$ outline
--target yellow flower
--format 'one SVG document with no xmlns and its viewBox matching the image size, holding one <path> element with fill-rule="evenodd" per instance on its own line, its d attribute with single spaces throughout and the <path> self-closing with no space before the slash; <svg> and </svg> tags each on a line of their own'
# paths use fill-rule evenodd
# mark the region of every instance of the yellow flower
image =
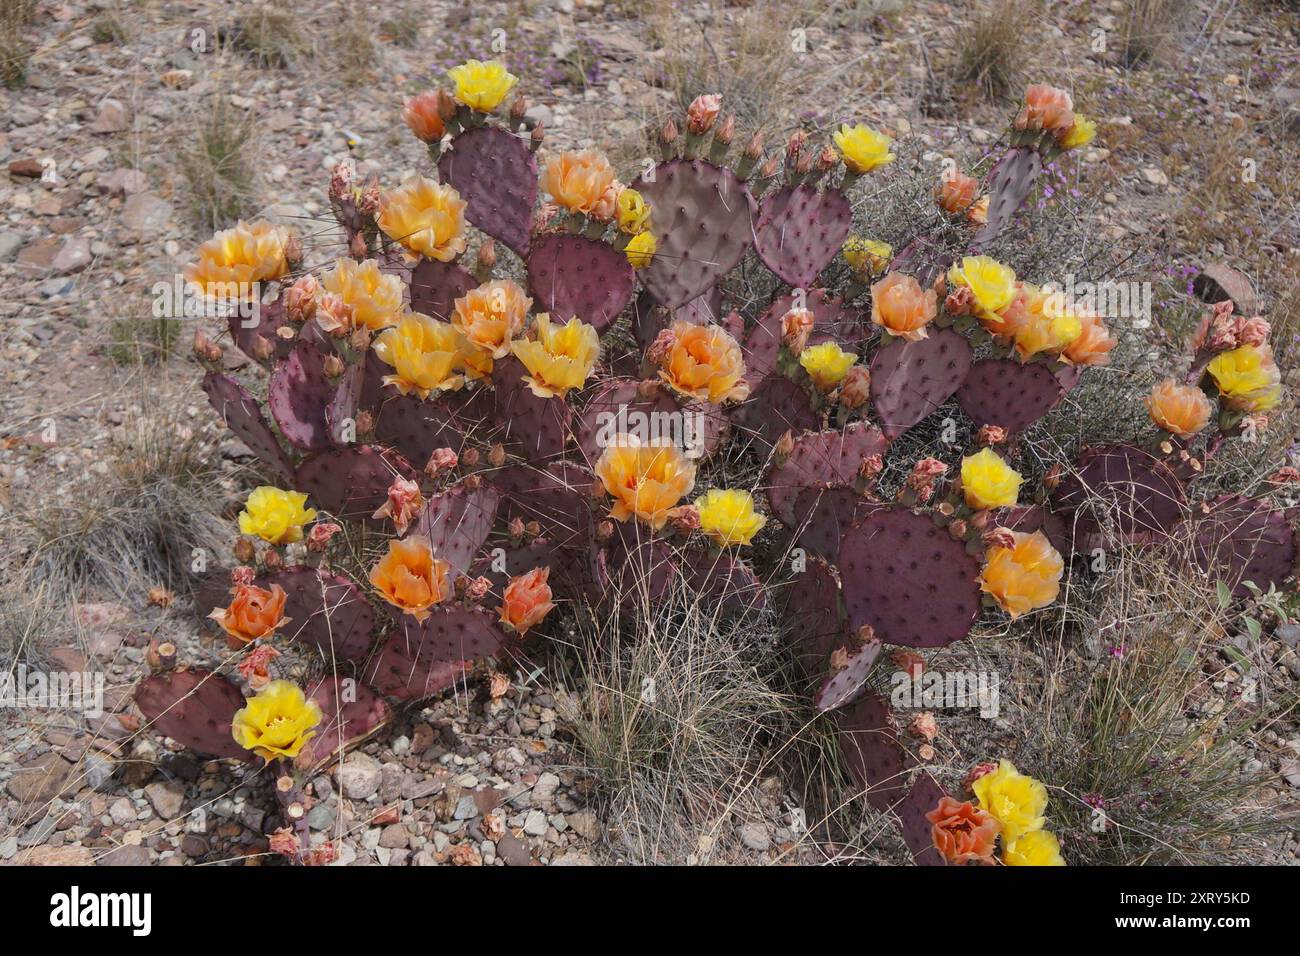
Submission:
<svg viewBox="0 0 1300 956">
<path fill-rule="evenodd" d="M 303 526 L 315 518 L 317 512 L 313 509 L 304 507 L 308 496 L 304 493 L 283 490 L 270 486 L 259 486 L 252 491 L 238 517 L 238 523 L 241 533 L 258 537 L 272 544 L 281 544 L 300 541 L 303 536 Z"/>
<path fill-rule="evenodd" d="M 470 345 L 483 352 L 492 359 L 498 359 L 510 354 L 511 339 L 523 328 L 532 299 L 526 296 L 523 289 L 512 280 L 493 280 L 471 290 L 454 302 L 452 323 L 464 336 Z M 487 370 L 491 371 L 491 362 L 487 362 Z"/>
<path fill-rule="evenodd" d="M 1006 866 L 1065 866 L 1066 864 L 1061 854 L 1059 841 L 1055 835 L 1048 831 L 1039 829 L 1025 834 L 1015 840 L 1005 843 L 1002 860 Z"/>
<path fill-rule="evenodd" d="M 677 319 L 672 326 L 672 345 L 662 359 L 659 377 L 679 393 L 716 404 L 729 400 L 741 400 L 748 396 L 749 386 L 744 377 L 746 371 L 740 346 L 730 334 L 718 325 L 699 325 Z"/>
<path fill-rule="evenodd" d="M 858 360 L 858 355 L 845 351 L 835 342 L 826 342 L 821 344 L 803 349 L 799 356 L 799 363 L 810 376 L 817 387 L 824 392 L 830 391 L 845 378 L 849 370 Z"/>
<path fill-rule="evenodd" d="M 624 188 L 618 195 L 617 202 L 617 218 L 618 228 L 626 234 L 634 236 L 644 232 L 648 227 L 651 209 L 637 190 L 630 188 Z"/>
<path fill-rule="evenodd" d="M 1268 411 L 1278 404 L 1281 396 L 1280 375 L 1270 351 L 1264 346 L 1245 345 L 1219 354 L 1208 363 L 1207 370 L 1226 403 L 1233 409 L 1252 412 Z"/>
<path fill-rule="evenodd" d="M 618 435 L 602 453 L 595 466 L 595 471 L 605 490 L 614 500 L 610 515 L 621 522 L 636 516 L 658 531 L 667 521 L 669 512 L 694 486 L 695 468 L 672 443 L 664 442 L 642 444 L 629 435 Z"/>
<path fill-rule="evenodd" d="M 981 590 L 991 595 L 1013 619 L 1032 610 L 1050 605 L 1057 598 L 1063 569 L 1063 559 L 1043 533 L 1039 531 L 1031 533 L 1012 532 L 1013 542 L 1012 546 L 995 546 L 988 549 L 980 579 Z"/>
<path fill-rule="evenodd" d="M 755 512 L 753 496 L 747 491 L 712 489 L 694 501 L 699 514 L 699 530 L 720 545 L 749 545 L 753 537 L 766 523 L 766 517 Z"/>
<path fill-rule="evenodd" d="M 1016 504 L 1022 476 L 1008 465 L 991 448 L 986 448 L 975 454 L 962 458 L 961 471 L 961 481 L 966 503 L 975 510 L 1012 506 Z"/>
<path fill-rule="evenodd" d="M 1004 331 L 1011 333 L 1017 352 L 1024 361 L 1041 352 L 1064 352 L 1083 334 L 1084 326 L 1079 316 L 1065 307 L 1061 293 L 1047 291 L 1028 283 L 1021 283 L 1021 297 L 1013 307 L 1004 311 Z"/>
<path fill-rule="evenodd" d="M 499 106 L 517 82 L 517 78 L 507 70 L 504 64 L 498 61 L 481 61 L 472 59 L 448 71 L 448 75 L 455 86 L 455 98 L 472 109 L 484 113 L 490 113 Z"/>
<path fill-rule="evenodd" d="M 948 275 L 949 282 L 956 287 L 970 288 L 977 314 L 988 319 L 1009 305 L 1016 296 L 1016 275 L 1011 268 L 987 256 L 966 256 L 950 268 Z"/>
<path fill-rule="evenodd" d="M 450 261 L 466 249 L 464 212 L 467 205 L 452 186 L 440 184 L 423 177 L 416 177 L 401 186 L 382 195 L 378 224 L 385 234 L 414 253 L 445 262 Z"/>
<path fill-rule="evenodd" d="M 893 140 L 889 137 L 864 125 L 860 124 L 852 127 L 844 125 L 833 136 L 833 140 L 843 156 L 846 167 L 854 173 L 864 174 L 895 159 L 895 155 L 890 150 Z"/>
<path fill-rule="evenodd" d="M 289 272 L 284 252 L 289 232 L 266 221 L 258 221 L 250 225 L 240 221 L 232 228 L 217 233 L 197 249 L 197 261 L 184 268 L 185 280 L 196 284 L 209 296 L 231 300 L 247 298 L 251 293 L 247 285 L 277 279 Z"/>
<path fill-rule="evenodd" d="M 335 268 L 321 275 L 320 284 L 324 292 L 336 295 L 351 308 L 355 323 L 375 331 L 396 324 L 402 315 L 404 283 L 399 275 L 382 273 L 376 260 L 369 260 L 359 263 L 349 257 L 336 260 Z"/>
<path fill-rule="evenodd" d="M 1067 150 L 1086 145 L 1093 141 L 1097 131 L 1095 122 L 1076 110 L 1074 114 L 1074 122 L 1061 139 L 1060 146 Z"/>
<path fill-rule="evenodd" d="M 978 778 L 971 785 L 981 807 L 999 822 L 1004 845 L 1008 845 L 1026 834 L 1042 829 L 1044 822 L 1044 813 L 1048 800 L 1046 788 L 1041 782 L 1020 773 L 1010 761 L 1001 759 L 997 769 Z"/>
<path fill-rule="evenodd" d="M 858 237 L 851 237 L 844 244 L 842 251 L 845 261 L 853 272 L 860 275 L 875 274 L 883 271 L 893 256 L 892 247 L 886 242 Z"/>
<path fill-rule="evenodd" d="M 307 699 L 302 689 L 289 681 L 273 680 L 255 696 L 246 700 L 245 706 L 236 712 L 232 720 L 232 736 L 238 744 L 269 761 L 278 758 L 294 758 L 315 734 L 315 729 L 322 719 L 320 707 L 316 702 Z"/>
<path fill-rule="evenodd" d="M 553 326 L 547 313 L 537 315 L 534 328 L 537 338 L 513 343 L 511 347 L 515 355 L 531 374 L 523 378 L 534 394 L 542 398 L 563 397 L 567 392 L 584 384 L 591 373 L 599 353 L 599 338 L 595 328 L 575 317 L 562 326 Z"/>
<path fill-rule="evenodd" d="M 625 255 L 634 269 L 640 269 L 650 264 L 657 250 L 657 243 L 654 237 L 648 230 L 640 233 L 632 238 L 625 248 Z"/>
<path fill-rule="evenodd" d="M 556 204 L 571 211 L 592 215 L 602 208 L 607 193 L 615 183 L 615 171 L 605 157 L 597 151 L 588 150 L 580 152 L 565 152 L 551 157 L 545 164 L 540 179 L 540 187 L 552 196 Z"/>
<path fill-rule="evenodd" d="M 463 336 L 450 324 L 416 313 L 407 313 L 396 326 L 380 332 L 373 345 L 376 356 L 394 369 L 394 374 L 383 377 L 384 384 L 393 384 L 402 395 L 413 393 L 426 400 L 431 392 L 460 389 L 465 377 L 459 373 L 463 366 L 467 344 Z"/>
</svg>

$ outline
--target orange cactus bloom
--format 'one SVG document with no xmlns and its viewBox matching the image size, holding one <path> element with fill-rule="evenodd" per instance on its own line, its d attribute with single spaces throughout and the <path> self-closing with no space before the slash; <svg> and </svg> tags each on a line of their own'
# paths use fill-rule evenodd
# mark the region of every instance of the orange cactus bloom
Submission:
<svg viewBox="0 0 1300 956">
<path fill-rule="evenodd" d="M 481 285 L 455 300 L 451 322 L 471 345 L 484 352 L 494 360 L 510 354 L 512 338 L 522 329 L 532 302 L 519 285 L 510 280 L 494 280 Z"/>
<path fill-rule="evenodd" d="M 402 117 L 407 126 L 418 139 L 428 144 L 437 143 L 442 139 L 445 131 L 445 123 L 439 111 L 439 96 L 437 91 L 427 91 L 406 100 L 402 113 Z"/>
<path fill-rule="evenodd" d="M 926 818 L 932 825 L 931 835 L 935 846 L 947 862 L 957 864 L 976 862 L 991 865 L 999 829 L 998 822 L 988 812 L 969 801 L 959 801 L 945 794 L 935 809 L 926 814 Z"/>
<path fill-rule="evenodd" d="M 696 469 L 673 444 L 664 442 L 643 445 L 630 436 L 619 434 L 601 455 L 596 464 L 595 471 L 605 490 L 614 499 L 610 515 L 621 522 L 635 515 L 657 531 L 668 521 L 669 513 L 694 487 Z"/>
<path fill-rule="evenodd" d="M 427 617 L 431 607 L 443 601 L 453 593 L 452 568 L 446 561 L 434 557 L 430 542 L 425 537 L 414 536 L 404 539 L 394 539 L 389 542 L 389 551 L 371 570 L 369 579 L 379 594 L 389 603 L 420 621 Z"/>
<path fill-rule="evenodd" d="M 1116 340 L 1111 336 L 1108 328 L 1100 316 L 1090 313 L 1083 313 L 1078 316 L 1082 329 L 1079 335 L 1064 351 L 1061 355 L 1062 360 L 1075 365 L 1098 366 L 1108 364 L 1110 359 L 1109 353 L 1117 344 Z"/>
<path fill-rule="evenodd" d="M 936 203 L 946 212 L 953 215 L 965 215 L 977 201 L 979 186 L 978 180 L 958 170 L 954 170 L 952 174 L 942 176 L 935 190 Z"/>
<path fill-rule="evenodd" d="M 1015 129 L 1026 130 L 1043 130 L 1065 132 L 1074 125 L 1073 100 L 1067 92 L 1046 84 L 1036 84 L 1028 87 L 1025 96 L 1025 104 L 1014 122 Z"/>
<path fill-rule="evenodd" d="M 289 620 L 283 616 L 287 592 L 278 584 L 273 584 L 269 590 L 246 584 L 233 589 L 231 603 L 225 608 L 216 608 L 208 615 L 232 638 L 243 645 L 258 639 L 270 637 Z"/>
<path fill-rule="evenodd" d="M 574 212 L 593 215 L 598 211 L 606 211 L 607 196 L 615 182 L 615 172 L 605 157 L 597 152 L 588 150 L 581 152 L 565 152 L 552 157 L 547 161 L 540 179 L 540 187 L 552 196 L 556 204 Z"/>
<path fill-rule="evenodd" d="M 1050 605 L 1058 596 L 1064 560 L 1041 531 L 1031 533 L 1011 532 L 1014 544 L 989 548 L 980 581 L 981 589 L 992 596 L 1013 619 L 1032 610 Z"/>
<path fill-rule="evenodd" d="M 352 324 L 363 326 L 375 331 L 397 324 L 403 314 L 403 294 L 404 284 L 400 275 L 383 273 L 375 259 L 359 263 L 349 258 L 339 258 L 333 269 L 321 275 L 320 285 L 325 294 L 336 296 L 345 307 Z M 329 332 L 329 324 L 322 320 L 322 325 Z"/>
<path fill-rule="evenodd" d="M 451 186 L 440 184 L 423 177 L 417 177 L 382 195 L 377 222 L 381 230 L 412 253 L 445 262 L 453 260 L 466 249 L 464 212 L 467 204 Z"/>
<path fill-rule="evenodd" d="M 500 609 L 500 619 L 521 635 L 541 622 L 555 605 L 552 600 L 552 591 L 548 583 L 550 567 L 540 567 L 511 579 L 504 592 L 502 605 Z"/>
<path fill-rule="evenodd" d="M 1147 405 L 1151 418 L 1161 429 L 1183 438 L 1189 438 L 1204 429 L 1209 421 L 1213 411 L 1212 403 L 1201 389 L 1193 386 L 1181 385 L 1169 377 L 1156 385 L 1147 400 Z"/>
<path fill-rule="evenodd" d="M 262 220 L 249 224 L 240 221 L 234 227 L 217 233 L 197 249 L 197 261 L 184 268 L 185 280 L 198 285 L 206 294 L 229 299 L 234 297 L 238 288 L 256 282 L 264 282 L 280 278 L 289 271 L 285 250 L 290 238 L 289 230 Z"/>
<path fill-rule="evenodd" d="M 678 319 L 672 326 L 673 342 L 662 361 L 659 376 L 663 381 L 682 394 L 717 404 L 729 400 L 740 400 L 748 396 L 749 386 L 744 380 L 745 368 L 741 347 L 730 334 L 718 325 L 697 325 Z"/>
<path fill-rule="evenodd" d="M 926 326 L 937 316 L 937 292 L 932 288 L 923 290 L 915 277 L 898 272 L 891 272 L 871 286 L 872 298 L 871 319 L 873 323 L 893 334 L 910 341 L 916 341 L 927 337 Z"/>
</svg>

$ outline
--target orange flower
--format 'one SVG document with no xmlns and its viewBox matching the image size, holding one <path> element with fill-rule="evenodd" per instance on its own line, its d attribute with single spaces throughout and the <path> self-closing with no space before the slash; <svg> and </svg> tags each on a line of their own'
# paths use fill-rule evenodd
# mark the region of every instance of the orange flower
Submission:
<svg viewBox="0 0 1300 956">
<path fill-rule="evenodd" d="M 992 596 L 1013 619 L 1027 612 L 1050 604 L 1057 598 L 1063 567 L 1063 559 L 1040 530 L 1032 533 L 1011 532 L 1014 543 L 1010 546 L 991 547 L 987 550 L 985 565 L 980 578 L 981 589 Z"/>
<path fill-rule="evenodd" d="M 926 814 L 926 818 L 932 825 L 931 835 L 934 845 L 948 862 L 958 864 L 977 862 L 991 865 L 999 828 L 997 821 L 986 811 L 969 801 L 958 801 L 946 794 L 935 809 Z"/>
<path fill-rule="evenodd" d="M 1109 352 L 1118 344 L 1099 315 L 1084 312 L 1078 316 L 1082 327 L 1081 333 L 1063 352 L 1060 358 L 1071 364 L 1092 366 L 1109 364 Z"/>
<path fill-rule="evenodd" d="M 740 400 L 748 396 L 748 385 L 743 379 L 745 367 L 740 346 L 724 329 L 716 325 L 697 325 L 678 319 L 672 325 L 673 341 L 661 364 L 660 378 L 680 393 L 717 404 L 729 400 Z"/>
<path fill-rule="evenodd" d="M 672 443 L 641 444 L 629 435 L 618 435 L 601 455 L 596 464 L 595 471 L 605 490 L 614 500 L 610 515 L 621 522 L 635 515 L 657 531 L 667 522 L 670 510 L 694 488 L 695 468 Z"/>
<path fill-rule="evenodd" d="M 500 619 L 521 635 L 540 623 L 554 606 L 551 589 L 548 584 L 550 567 L 534 568 L 525 574 L 511 579 L 504 592 L 502 605 L 500 609 Z"/>
<path fill-rule="evenodd" d="M 372 568 L 369 578 L 371 583 L 386 601 L 421 621 L 428 616 L 430 607 L 441 602 L 452 594 L 452 567 L 445 561 L 435 558 L 429 541 L 425 537 L 414 536 L 403 539 L 390 540 L 388 553 Z"/>
<path fill-rule="evenodd" d="M 892 272 L 871 286 L 872 298 L 871 321 L 887 331 L 909 341 L 916 341 L 927 337 L 926 325 L 934 319 L 937 313 L 937 292 L 933 289 L 922 289 L 915 277 L 898 272 Z"/>
<path fill-rule="evenodd" d="M 369 260 L 359 263 L 349 258 L 341 258 L 336 261 L 334 268 L 321 276 L 320 285 L 326 296 L 321 297 L 327 316 L 317 317 L 326 332 L 356 324 L 377 331 L 386 327 L 396 325 L 403 315 L 403 296 L 404 284 L 400 275 L 382 273 L 376 260 Z M 345 308 L 339 309 L 337 303 L 341 303 Z"/>
<path fill-rule="evenodd" d="M 423 177 L 417 177 L 382 195 L 377 223 L 386 235 L 413 253 L 444 262 L 453 260 L 466 249 L 464 212 L 467 204 L 451 186 L 440 184 Z"/>
<path fill-rule="evenodd" d="M 287 592 L 279 585 L 274 583 L 269 590 L 246 584 L 232 589 L 232 599 L 228 607 L 215 609 L 209 614 L 210 619 L 216 621 L 229 636 L 244 645 L 260 638 L 269 638 L 289 620 L 283 616 Z"/>
<path fill-rule="evenodd" d="M 526 296 L 523 289 L 512 280 L 494 280 L 481 285 L 455 300 L 451 322 L 465 337 L 469 343 L 492 359 L 499 359 L 511 353 L 511 340 L 523 327 L 532 299 Z"/>
<path fill-rule="evenodd" d="M 1161 429 L 1183 438 L 1189 438 L 1204 429 L 1208 423 L 1213 410 L 1211 401 L 1200 388 L 1178 384 L 1172 377 L 1156 384 L 1147 400 L 1147 406 L 1152 419 Z"/>
<path fill-rule="evenodd" d="M 557 204 L 573 212 L 593 214 L 605 203 L 607 193 L 615 183 L 615 173 L 605 157 L 597 152 L 591 150 L 576 153 L 566 152 L 552 157 L 547 161 L 540 179 L 540 187 L 552 196 Z"/>
<path fill-rule="evenodd" d="M 185 280 L 200 286 L 207 295 L 230 300 L 246 297 L 249 293 L 246 287 L 252 283 L 279 279 L 289 270 L 284 250 L 291 236 L 288 230 L 260 220 L 249 225 L 241 221 L 232 228 L 218 233 L 197 249 L 197 261 L 184 269 Z"/>
<path fill-rule="evenodd" d="M 419 140 L 428 144 L 437 143 L 442 139 L 445 131 L 445 123 L 439 111 L 439 95 L 437 91 L 428 91 L 406 100 L 402 113 L 403 120 Z"/>
<path fill-rule="evenodd" d="M 1045 84 L 1035 84 L 1026 89 L 1025 104 L 1014 122 L 1015 129 L 1026 130 L 1044 130 L 1066 132 L 1074 123 L 1073 103 L 1069 94 L 1064 91 Z"/>
<path fill-rule="evenodd" d="M 935 191 L 936 201 L 942 210 L 950 214 L 955 215 L 965 214 L 976 203 L 979 187 L 979 181 L 958 170 L 954 170 L 951 175 L 942 175 Z"/>
</svg>

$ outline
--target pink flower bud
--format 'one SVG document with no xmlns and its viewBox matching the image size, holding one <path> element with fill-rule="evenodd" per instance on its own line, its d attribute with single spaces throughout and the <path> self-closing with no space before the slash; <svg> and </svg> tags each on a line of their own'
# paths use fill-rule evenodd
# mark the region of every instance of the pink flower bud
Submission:
<svg viewBox="0 0 1300 956">
<path fill-rule="evenodd" d="M 705 94 L 697 97 L 691 104 L 687 111 L 687 126 L 691 133 L 698 134 L 705 134 L 713 127 L 721 107 L 722 97 L 718 94 Z"/>
</svg>

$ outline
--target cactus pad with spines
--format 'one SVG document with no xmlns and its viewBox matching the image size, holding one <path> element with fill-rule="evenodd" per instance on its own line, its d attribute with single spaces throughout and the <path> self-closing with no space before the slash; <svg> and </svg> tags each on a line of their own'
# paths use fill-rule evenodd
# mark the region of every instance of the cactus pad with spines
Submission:
<svg viewBox="0 0 1300 956">
<path fill-rule="evenodd" d="M 930 328 L 926 338 L 915 341 L 895 339 L 875 352 L 870 363 L 870 394 L 872 410 L 881 423 L 881 431 L 893 440 L 934 412 L 951 398 L 961 387 L 972 367 L 973 355 L 971 347 L 965 338 L 951 329 Z"/>
<path fill-rule="evenodd" d="M 1022 431 L 1053 410 L 1065 394 L 1065 388 L 1049 366 L 1038 362 L 1023 364 L 1013 358 L 1001 359 L 982 359 L 974 363 L 957 394 L 958 403 L 976 426 L 995 425 L 1012 434 Z"/>
<path fill-rule="evenodd" d="M 572 413 L 565 399 L 559 396 L 546 398 L 536 395 L 523 379 L 528 373 L 526 367 L 513 355 L 495 361 L 492 374 L 494 386 L 495 418 L 499 425 L 499 438 L 507 450 L 538 463 L 557 458 L 564 450 L 572 430 Z"/>
<path fill-rule="evenodd" d="M 396 632 L 406 643 L 412 654 L 427 655 L 430 661 L 451 662 L 475 662 L 495 658 L 505 651 L 515 640 L 500 627 L 497 614 L 483 607 L 448 603 L 433 607 L 424 621 L 417 621 L 412 615 L 401 614 L 396 626 Z"/>
<path fill-rule="evenodd" d="M 795 306 L 796 298 L 792 293 L 775 298 L 745 337 L 742 346 L 746 368 L 746 378 L 753 387 L 776 371 L 781 348 L 782 318 Z M 808 344 L 817 344 L 830 340 L 836 341 L 847 350 L 855 351 L 875 334 L 863 325 L 859 311 L 845 305 L 839 298 L 830 296 L 822 290 L 813 290 L 804 297 L 804 307 L 813 313 L 814 325 Z"/>
<path fill-rule="evenodd" d="M 784 462 L 774 465 L 768 474 L 767 493 L 773 512 L 790 528 L 801 524 L 802 516 L 796 511 L 799 497 L 805 489 L 812 487 L 855 486 L 859 480 L 859 471 L 863 461 L 872 455 L 884 455 L 889 443 L 877 428 L 862 422 L 851 423 L 842 431 L 827 431 L 807 434 L 796 440 L 793 450 Z"/>
<path fill-rule="evenodd" d="M 306 696 L 320 707 L 322 718 L 307 746 L 310 755 L 309 760 L 314 767 L 321 768 L 333 762 L 386 726 L 392 718 L 392 711 L 388 704 L 368 687 L 353 679 L 343 679 L 330 674 L 307 687 Z"/>
<path fill-rule="evenodd" d="M 271 376 L 268 388 L 268 406 L 285 439 L 297 448 L 306 451 L 318 451 L 331 447 L 334 443 L 325 413 L 335 395 L 337 384 L 329 380 L 324 371 L 325 353 L 314 344 L 300 337 L 288 356 L 277 364 Z"/>
<path fill-rule="evenodd" d="M 259 578 L 256 585 L 265 588 L 277 583 L 286 593 L 284 615 L 290 620 L 280 633 L 284 638 L 302 642 L 314 648 L 322 660 L 331 665 L 336 661 L 361 660 L 371 648 L 374 613 L 369 603 L 359 588 L 347 578 L 321 569 L 299 566 L 285 569 Z"/>
<path fill-rule="evenodd" d="M 235 435 L 280 479 L 288 479 L 293 475 L 294 467 L 252 396 L 231 377 L 215 372 L 207 372 L 204 377 L 202 386 L 215 410 Z"/>
<path fill-rule="evenodd" d="M 413 640 L 400 628 L 393 631 L 383 643 L 379 652 L 366 666 L 363 672 L 366 680 L 382 695 L 401 701 L 419 700 L 451 688 L 472 666 L 468 661 L 434 660 L 432 649 L 424 647 L 418 640 Z"/>
<path fill-rule="evenodd" d="M 733 407 L 729 412 L 734 434 L 739 434 L 741 444 L 754 446 L 753 450 L 761 459 L 786 431 L 796 434 L 817 428 L 820 421 L 812 409 L 810 397 L 805 390 L 792 380 L 782 375 L 768 375 L 745 401 Z"/>
<path fill-rule="evenodd" d="M 919 866 L 946 866 L 946 862 L 934 844 L 933 827 L 926 815 L 936 809 L 946 793 L 929 773 L 919 772 L 903 800 L 894 808 L 899 818 L 901 832 L 906 843 L 913 856 L 914 863 Z"/>
<path fill-rule="evenodd" d="M 457 263 L 422 258 L 410 271 L 408 295 L 410 310 L 442 321 L 450 321 L 453 315 L 455 301 L 479 286 L 476 278 Z"/>
<path fill-rule="evenodd" d="M 783 187 L 763 197 L 754 226 L 755 250 L 763 261 L 779 278 L 795 287 L 808 289 L 839 252 L 852 225 L 852 208 L 843 193 L 834 188 L 821 192 L 808 185 Z"/>
<path fill-rule="evenodd" d="M 454 187 L 466 203 L 466 219 L 522 256 L 527 246 L 534 205 L 538 191 L 538 170 L 536 160 L 526 141 L 508 130 L 491 125 L 467 130 L 454 137 L 437 164 L 442 180 Z"/>
<path fill-rule="evenodd" d="M 527 253 L 528 287 L 538 310 L 550 313 L 554 322 L 562 323 L 575 316 L 601 332 L 616 320 L 631 300 L 635 281 L 632 267 L 624 254 L 602 241 L 573 235 L 552 234 L 535 238 Z"/>
<path fill-rule="evenodd" d="M 1281 586 L 1283 581 L 1293 573 L 1297 551 L 1295 536 L 1287 512 L 1273 508 L 1265 502 L 1228 494 L 1207 502 L 1208 512 L 1196 508 L 1181 530 L 1189 545 L 1188 554 L 1192 563 L 1233 590 L 1234 596 L 1243 597 L 1250 593 L 1247 581 L 1266 592 L 1271 585 Z"/>
<path fill-rule="evenodd" d="M 399 453 L 366 445 L 357 445 L 321 452 L 304 460 L 298 467 L 295 483 L 297 490 L 308 493 L 314 502 L 336 517 L 347 519 L 370 519 L 387 499 L 387 491 L 395 478 L 414 479 L 415 471 Z"/>
<path fill-rule="evenodd" d="M 564 462 L 556 462 L 543 467 L 519 464 L 507 465 L 488 474 L 489 479 L 502 495 L 500 506 L 503 519 L 507 521 L 515 517 L 525 522 L 538 521 L 544 535 L 562 546 L 585 540 L 590 530 L 590 512 L 594 501 L 593 490 L 596 480 L 590 471 L 578 465 Z"/>
<path fill-rule="evenodd" d="M 1108 445 L 1085 450 L 1079 457 L 1075 471 L 1064 479 L 1052 494 L 1052 508 L 1063 516 L 1072 536 L 1074 551 L 1087 551 L 1164 536 L 1187 514 L 1186 493 L 1182 483 L 1169 466 L 1145 450 L 1129 445 Z"/>
<path fill-rule="evenodd" d="M 976 252 L 985 248 L 995 240 L 1025 203 L 1042 168 L 1042 161 L 1037 151 L 1030 146 L 1012 147 L 996 164 L 988 177 L 988 187 L 989 200 L 986 221 L 974 238 L 971 248 Z"/>
<path fill-rule="evenodd" d="M 814 698 L 814 707 L 820 713 L 826 713 L 850 705 L 864 693 L 867 687 L 867 680 L 876 664 L 883 649 L 882 642 L 871 639 L 852 653 L 846 666 L 828 676 Z"/>
<path fill-rule="evenodd" d="M 893 728 L 889 706 L 879 695 L 868 692 L 851 704 L 834 712 L 838 729 L 839 748 L 846 765 L 872 806 L 883 811 L 894 805 L 906 792 L 906 757 Z"/>
<path fill-rule="evenodd" d="M 753 226 L 758 206 L 743 182 L 730 170 L 702 160 L 674 159 L 655 166 L 650 177 L 642 176 L 633 184 L 651 206 L 651 231 L 657 243 L 656 253 L 649 264 L 637 272 L 643 285 L 667 308 L 679 308 L 710 290 L 743 259 L 753 241 Z"/>
<path fill-rule="evenodd" d="M 961 543 L 927 517 L 897 506 L 875 510 L 847 535 L 840 549 L 839 563 L 851 631 L 856 634 L 864 624 L 871 626 L 876 636 L 886 643 L 914 647 L 941 647 L 967 635 L 980 611 L 979 566 Z"/>
<path fill-rule="evenodd" d="M 500 495 L 494 487 L 485 483 L 473 489 L 462 483 L 428 499 L 419 514 L 412 533 L 427 538 L 436 557 L 446 561 L 462 573 L 468 572 L 476 556 L 490 534 L 497 511 Z"/>
<path fill-rule="evenodd" d="M 232 721 L 236 712 L 244 706 L 244 698 L 237 686 L 222 675 L 203 669 L 183 669 L 148 676 L 138 684 L 134 693 L 134 701 L 153 731 L 170 737 L 189 749 L 216 757 L 249 759 L 253 754 L 236 743 L 232 735 Z"/>
</svg>

